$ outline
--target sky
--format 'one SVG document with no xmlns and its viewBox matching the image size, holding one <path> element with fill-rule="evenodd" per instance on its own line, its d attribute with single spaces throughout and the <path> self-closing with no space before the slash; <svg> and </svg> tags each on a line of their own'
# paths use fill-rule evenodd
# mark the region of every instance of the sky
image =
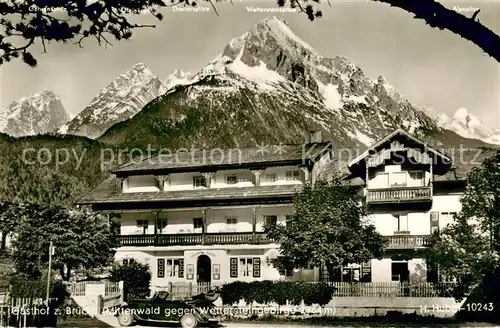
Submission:
<svg viewBox="0 0 500 328">
<path fill-rule="evenodd" d="M 165 17 L 163 21 L 158 21 L 150 15 L 141 15 L 132 18 L 133 22 L 145 24 L 157 24 L 156 28 L 136 30 L 130 41 L 114 41 L 111 47 L 99 47 L 93 39 L 85 40 L 83 49 L 71 44 L 49 44 L 46 54 L 42 54 L 40 44 L 33 52 L 39 63 L 34 69 L 19 60 L 0 66 L 0 104 L 2 109 L 8 106 L 11 102 L 43 90 L 51 90 L 59 96 L 65 108 L 74 116 L 83 109 L 101 89 L 135 64 L 141 62 L 147 65 L 160 79 L 165 80 L 176 68 L 196 73 L 221 52 L 231 39 L 242 34 L 259 21 L 270 15 L 282 17 L 288 22 L 294 32 L 325 57 L 345 56 L 361 68 L 367 77 L 376 78 L 381 75 L 415 105 L 429 107 L 452 116 L 458 108 L 464 107 L 477 116 L 489 127 L 500 128 L 500 65 L 475 45 L 453 33 L 432 28 L 403 10 L 382 3 L 365 0 L 330 0 L 331 7 L 324 2 L 321 6 L 323 17 L 311 23 L 303 13 L 249 13 L 247 7 L 275 7 L 275 0 L 233 0 L 233 4 L 227 3 L 216 3 L 218 16 L 212 8 L 203 12 L 179 12 L 170 7 L 163 10 Z M 461 1 L 441 1 L 447 8 L 461 10 L 471 7 L 481 9 L 478 17 L 482 23 L 500 35 L 500 2 L 495 0 L 477 0 L 473 2 Z M 465 16 L 471 16 L 474 11 L 462 12 Z M 200 6 L 210 7 L 201 2 Z"/>
</svg>

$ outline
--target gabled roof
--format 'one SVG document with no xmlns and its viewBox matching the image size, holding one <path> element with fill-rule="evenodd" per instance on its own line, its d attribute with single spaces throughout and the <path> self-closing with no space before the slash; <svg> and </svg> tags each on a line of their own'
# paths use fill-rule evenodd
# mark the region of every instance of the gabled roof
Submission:
<svg viewBox="0 0 500 328">
<path fill-rule="evenodd" d="M 184 149 L 183 151 L 179 150 L 173 153 L 158 155 L 148 158 L 142 159 L 141 161 L 128 164 L 114 171 L 118 176 L 149 174 L 165 174 L 177 172 L 207 171 L 214 170 L 273 166 L 296 165 L 308 165 L 310 161 L 315 161 L 318 157 L 327 152 L 332 150 L 332 145 L 328 142 L 321 143 L 313 143 L 298 145 L 277 145 L 271 146 L 267 145 L 263 146 L 248 148 L 221 149 L 203 150 L 194 150 Z"/>
<path fill-rule="evenodd" d="M 443 153 L 431 147 L 426 143 L 418 139 L 409 133 L 404 130 L 400 128 L 387 135 L 377 142 L 372 145 L 365 151 L 360 155 L 353 160 L 348 163 L 348 167 L 350 168 L 364 160 L 366 157 L 373 153 L 374 153 L 383 148 L 383 146 L 392 140 L 398 137 L 402 137 L 408 140 L 412 144 L 418 145 L 423 148 L 426 152 L 430 153 L 437 157 L 440 157 L 444 162 L 451 163 L 451 158 Z"/>
</svg>

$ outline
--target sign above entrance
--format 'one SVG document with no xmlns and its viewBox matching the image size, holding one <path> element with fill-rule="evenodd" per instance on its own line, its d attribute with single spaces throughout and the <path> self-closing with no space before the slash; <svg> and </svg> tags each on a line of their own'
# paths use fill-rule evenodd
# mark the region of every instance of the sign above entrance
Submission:
<svg viewBox="0 0 500 328">
<path fill-rule="evenodd" d="M 197 252 L 192 255 L 191 258 L 200 256 L 201 255 L 206 255 L 211 257 L 215 257 L 215 254 L 214 254 L 210 252 L 200 251 L 201 252 Z"/>
</svg>

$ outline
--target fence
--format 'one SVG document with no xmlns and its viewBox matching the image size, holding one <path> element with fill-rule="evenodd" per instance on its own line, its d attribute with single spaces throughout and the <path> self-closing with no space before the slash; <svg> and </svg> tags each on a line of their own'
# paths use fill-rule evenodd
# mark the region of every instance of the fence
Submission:
<svg viewBox="0 0 500 328">
<path fill-rule="evenodd" d="M 332 297 L 424 297 L 428 298 L 437 297 L 452 297 L 452 290 L 457 285 L 451 282 L 446 283 L 442 282 L 438 283 L 420 282 L 365 282 L 359 283 L 337 282 L 328 282 L 330 286 L 334 287 L 334 291 Z M 174 299 L 181 299 L 201 293 L 206 293 L 216 287 L 222 287 L 222 283 L 169 283 L 168 285 L 162 286 L 152 286 L 151 292 L 166 291 L 170 293 Z"/>
<path fill-rule="evenodd" d="M 0 327 L 57 327 L 57 306 L 50 306 L 50 304 L 54 304 L 58 299 L 49 299 L 49 306 L 47 306 L 46 301 L 38 298 L 6 298 L 0 305 Z"/>
<path fill-rule="evenodd" d="M 335 288 L 334 289 L 333 297 L 452 297 L 452 289 L 457 285 L 453 283 L 404 282 L 375 282 L 357 283 L 335 282 L 330 282 L 329 285 Z"/>
<path fill-rule="evenodd" d="M 187 283 L 168 283 L 168 285 L 160 286 L 151 286 L 151 292 L 166 291 L 175 299 L 181 299 L 202 293 L 206 293 L 213 289 L 217 287 L 222 287 L 222 283 L 194 283 L 191 282 Z"/>
<path fill-rule="evenodd" d="M 86 294 L 87 285 L 91 285 L 104 284 L 105 286 L 105 291 L 104 296 L 110 296 L 115 295 L 120 293 L 121 291 L 119 284 L 119 282 L 113 282 L 105 280 L 99 281 L 85 281 L 69 283 L 66 286 L 69 293 L 73 296 L 85 296 Z"/>
</svg>

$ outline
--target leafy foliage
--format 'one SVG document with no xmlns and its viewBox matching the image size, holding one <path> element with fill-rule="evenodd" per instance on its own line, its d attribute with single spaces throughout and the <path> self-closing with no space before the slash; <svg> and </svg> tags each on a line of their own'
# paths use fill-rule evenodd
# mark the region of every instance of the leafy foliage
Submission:
<svg viewBox="0 0 500 328">
<path fill-rule="evenodd" d="M 303 300 L 305 305 L 310 305 L 314 304 L 325 305 L 331 301 L 334 288 L 324 283 L 290 282 L 276 281 L 261 281 L 247 282 L 237 281 L 225 285 L 221 288 L 220 293 L 223 303 L 231 305 L 243 300 L 248 304 L 254 302 L 261 304 L 266 304 L 275 303 L 279 305 L 285 305 L 287 301 L 295 305 L 299 305 Z"/>
<path fill-rule="evenodd" d="M 133 261 L 125 264 L 115 263 L 111 271 L 111 275 L 110 280 L 116 282 L 123 281 L 125 290 L 126 297 L 128 300 L 133 299 L 143 299 L 149 297 L 150 293 L 150 289 L 151 273 L 147 264 L 144 264 Z"/>
<path fill-rule="evenodd" d="M 34 280 L 27 276 L 22 274 L 16 274 L 11 277 L 9 295 L 14 298 L 38 298 L 45 299 L 47 288 L 47 281 L 46 276 L 40 279 Z M 58 303 L 62 303 L 69 295 L 62 281 L 58 280 L 51 280 L 49 291 L 49 297 L 57 299 Z"/>
<path fill-rule="evenodd" d="M 45 206 L 34 203 L 12 204 L 4 215 L 17 224 L 13 232 L 12 249 L 12 258 L 17 272 L 23 273 L 34 279 L 39 279 L 42 271 L 47 265 L 49 256 L 48 250 L 51 239 L 55 248 L 55 253 L 53 257 L 53 268 L 60 271 L 63 280 L 69 280 L 72 270 L 79 268 L 89 269 L 109 265 L 114 255 L 114 250 L 118 245 L 118 239 L 111 230 L 105 217 L 94 213 L 87 209 L 71 209 L 61 206 Z"/>
<path fill-rule="evenodd" d="M 459 281 L 460 285 L 455 292 L 455 297 L 459 299 L 470 294 L 496 271 L 500 268 L 500 151 L 493 156 L 485 160 L 481 166 L 473 169 L 468 177 L 468 185 L 465 192 L 461 198 L 462 210 L 451 224 L 442 230 L 440 234 L 434 234 L 430 240 L 429 251 L 429 258 L 439 264 L 439 269 L 442 275 L 455 278 Z"/>
<path fill-rule="evenodd" d="M 293 196 L 295 212 L 287 221 L 285 225 L 265 226 L 268 236 L 276 240 L 281 244 L 280 255 L 276 258 L 271 260 L 276 267 L 289 270 L 296 268 L 326 267 L 330 274 L 340 266 L 355 263 L 362 263 L 374 257 L 379 257 L 382 253 L 384 245 L 384 239 L 376 230 L 374 226 L 366 221 L 366 209 L 358 190 L 349 186 L 344 185 L 340 177 L 333 177 L 331 181 L 317 181 L 314 187 L 307 186 Z"/>
</svg>

